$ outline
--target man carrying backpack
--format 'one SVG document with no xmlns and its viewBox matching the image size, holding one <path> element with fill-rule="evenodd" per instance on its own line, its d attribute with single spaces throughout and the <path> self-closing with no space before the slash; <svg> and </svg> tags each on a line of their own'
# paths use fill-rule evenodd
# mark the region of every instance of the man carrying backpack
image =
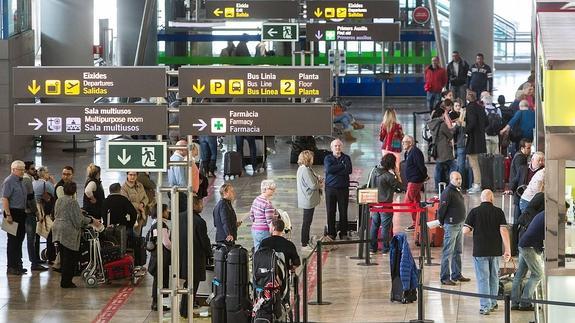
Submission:
<svg viewBox="0 0 575 323">
<path fill-rule="evenodd" d="M 502 128 L 503 130 L 504 124 L 501 109 L 493 105 L 493 97 L 490 95 L 484 95 L 481 99 L 484 104 L 484 106 L 488 121 L 486 129 L 486 146 L 488 154 L 499 154 L 499 133 Z"/>
<path fill-rule="evenodd" d="M 296 248 L 294 244 L 283 236 L 285 225 L 284 221 L 278 218 L 277 218 L 272 221 L 272 232 L 271 236 L 263 240 L 260 244 L 260 249 L 265 248 L 269 248 L 273 250 L 278 253 L 282 253 L 285 257 L 287 268 L 293 270 L 302 264 Z"/>
</svg>

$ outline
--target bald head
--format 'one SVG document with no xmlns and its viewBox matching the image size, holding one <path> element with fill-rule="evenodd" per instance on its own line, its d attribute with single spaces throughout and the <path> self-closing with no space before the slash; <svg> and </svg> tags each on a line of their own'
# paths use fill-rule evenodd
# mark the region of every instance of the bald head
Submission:
<svg viewBox="0 0 575 323">
<path fill-rule="evenodd" d="M 187 156 L 187 147 L 185 148 L 180 148 L 175 151 L 179 154 L 179 155 L 183 157 L 183 156 Z M 180 140 L 175 144 L 178 146 L 187 146 L 188 144 L 189 143 L 185 140 Z"/>
<path fill-rule="evenodd" d="M 481 199 L 481 202 L 488 202 L 493 203 L 494 197 L 494 195 L 492 191 L 488 189 L 486 189 L 482 191 L 480 199 Z"/>
<path fill-rule="evenodd" d="M 460 188 L 462 184 L 462 177 L 460 173 L 456 171 L 454 171 L 450 173 L 450 183 L 456 187 Z"/>
</svg>

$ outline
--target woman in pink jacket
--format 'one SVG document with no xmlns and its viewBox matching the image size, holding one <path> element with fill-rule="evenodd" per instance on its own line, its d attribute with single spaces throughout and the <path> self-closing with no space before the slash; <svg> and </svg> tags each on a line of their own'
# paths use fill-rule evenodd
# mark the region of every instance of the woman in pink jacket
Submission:
<svg viewBox="0 0 575 323">
<path fill-rule="evenodd" d="M 379 138 L 382 143 L 382 157 L 389 153 L 395 154 L 396 160 L 396 169 L 399 169 L 399 165 L 402 159 L 401 154 L 402 148 L 401 143 L 404 136 L 402 126 L 397 122 L 397 118 L 395 110 L 393 108 L 389 108 L 385 111 L 381 125 L 380 134 Z"/>
</svg>

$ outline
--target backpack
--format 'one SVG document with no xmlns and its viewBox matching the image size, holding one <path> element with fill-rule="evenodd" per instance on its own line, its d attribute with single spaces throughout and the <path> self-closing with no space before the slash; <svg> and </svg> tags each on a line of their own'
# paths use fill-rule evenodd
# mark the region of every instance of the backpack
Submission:
<svg viewBox="0 0 575 323">
<path fill-rule="evenodd" d="M 486 134 L 490 136 L 494 136 L 499 135 L 500 130 L 504 128 L 503 118 L 497 112 L 497 108 L 492 109 L 488 109 L 486 108 L 487 113 L 487 117 L 488 123 L 486 129 Z"/>
<path fill-rule="evenodd" d="M 428 122 L 426 122 L 422 130 L 422 138 L 429 143 L 431 143 L 433 139 L 432 133 L 429 127 Z"/>
<path fill-rule="evenodd" d="M 260 247 L 253 256 L 253 273 L 254 295 L 253 317 L 255 322 L 271 322 L 280 321 L 282 317 L 286 314 L 283 307 L 284 295 L 286 293 L 288 285 L 288 270 L 284 259 L 283 254 L 275 252 L 272 248 Z"/>
<path fill-rule="evenodd" d="M 436 159 L 438 156 L 437 144 L 436 142 L 438 135 L 439 137 L 439 132 L 441 128 L 441 123 L 438 124 L 436 130 L 432 132 L 430 128 L 429 127 L 429 123 L 430 122 L 426 123 L 426 127 L 428 130 L 430 134 L 430 139 L 428 142 L 428 155 L 433 158 Z"/>
</svg>

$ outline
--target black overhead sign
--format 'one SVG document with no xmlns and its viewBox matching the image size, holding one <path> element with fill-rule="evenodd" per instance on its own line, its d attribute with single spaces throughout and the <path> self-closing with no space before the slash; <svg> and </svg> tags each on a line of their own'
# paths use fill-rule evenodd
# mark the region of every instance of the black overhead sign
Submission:
<svg viewBox="0 0 575 323">
<path fill-rule="evenodd" d="M 400 27 L 399 23 L 325 23 L 306 23 L 306 37 L 308 41 L 400 41 Z"/>
<path fill-rule="evenodd" d="M 14 116 L 14 131 L 16 135 L 66 135 L 84 134 L 103 135 L 110 134 L 143 135 L 163 134 L 167 132 L 167 107 L 155 105 L 119 105 L 89 104 L 85 105 L 71 104 L 16 104 Z"/>
<path fill-rule="evenodd" d="M 349 1 L 344 1 L 318 0 L 320 1 L 307 0 L 307 18 L 312 19 L 354 19 L 377 18 L 390 18 L 399 19 L 399 0 L 371 0 Z"/>
<path fill-rule="evenodd" d="M 15 98 L 50 97 L 160 97 L 166 96 L 166 67 L 15 67 L 13 71 L 13 93 Z"/>
<path fill-rule="evenodd" d="M 279 105 L 233 104 L 226 105 L 202 105 L 180 106 L 180 133 L 188 135 L 267 135 L 271 136 L 288 135 L 331 135 L 333 125 L 332 122 L 331 105 L 321 104 L 291 104 Z"/>
<path fill-rule="evenodd" d="M 250 0 L 244 1 L 208 0 L 205 2 L 206 14 L 206 19 L 269 19 L 282 18 L 287 19 L 299 17 L 299 5 L 298 1 L 280 0 Z"/>
<path fill-rule="evenodd" d="M 179 69 L 178 83 L 180 97 L 225 98 L 273 98 L 284 97 L 288 98 L 295 97 L 331 97 L 332 82 L 331 71 L 329 67 L 266 67 L 250 66 L 200 67 L 184 66 Z"/>
</svg>

